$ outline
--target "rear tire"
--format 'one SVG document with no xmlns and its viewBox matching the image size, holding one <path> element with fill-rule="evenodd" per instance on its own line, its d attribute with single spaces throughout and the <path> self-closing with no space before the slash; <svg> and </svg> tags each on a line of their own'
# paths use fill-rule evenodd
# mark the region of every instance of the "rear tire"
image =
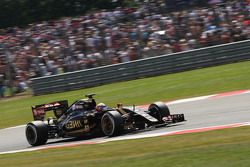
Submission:
<svg viewBox="0 0 250 167">
<path fill-rule="evenodd" d="M 33 146 L 36 146 L 46 144 L 46 143 L 48 139 L 48 125 L 41 121 L 33 121 L 35 122 L 28 123 L 26 127 L 26 138 L 29 144 Z"/>
<path fill-rule="evenodd" d="M 170 112 L 168 107 L 165 103 L 161 102 L 156 102 L 152 104 L 151 104 L 148 109 L 149 111 L 149 115 L 153 116 L 154 117 L 162 123 L 165 122 L 161 119 L 164 117 L 166 117 L 170 115 Z"/>
<path fill-rule="evenodd" d="M 103 133 L 107 136 L 112 137 L 110 136 L 115 136 L 119 135 L 122 131 L 124 127 L 124 121 L 121 115 L 118 111 L 109 111 L 103 115 L 101 121 L 101 128 Z"/>
</svg>

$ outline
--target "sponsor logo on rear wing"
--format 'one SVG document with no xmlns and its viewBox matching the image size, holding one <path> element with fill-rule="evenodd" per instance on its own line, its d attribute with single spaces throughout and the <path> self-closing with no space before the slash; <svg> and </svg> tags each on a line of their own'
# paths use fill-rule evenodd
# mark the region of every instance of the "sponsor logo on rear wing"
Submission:
<svg viewBox="0 0 250 167">
<path fill-rule="evenodd" d="M 35 120 L 42 120 L 42 122 L 45 118 L 46 112 L 49 111 L 53 111 L 55 116 L 58 118 L 62 115 L 64 114 L 64 113 L 68 108 L 68 102 L 67 100 L 64 100 L 60 101 L 44 104 L 33 106 L 32 107 L 32 111 L 34 119 Z"/>
</svg>

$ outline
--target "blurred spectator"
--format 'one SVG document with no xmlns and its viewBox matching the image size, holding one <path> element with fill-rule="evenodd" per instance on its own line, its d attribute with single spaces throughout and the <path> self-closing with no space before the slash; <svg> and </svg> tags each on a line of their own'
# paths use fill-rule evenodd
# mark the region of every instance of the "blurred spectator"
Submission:
<svg viewBox="0 0 250 167">
<path fill-rule="evenodd" d="M 4 77 L 1 73 L 0 75 L 0 98 L 3 98 L 4 96 Z"/>
<path fill-rule="evenodd" d="M 28 89 L 28 85 L 27 85 L 26 81 L 21 78 L 18 78 L 15 86 L 15 93 L 20 93 L 26 91 Z"/>
<path fill-rule="evenodd" d="M 12 87 L 16 87 L 17 92 L 21 92 L 27 88 L 29 79 L 32 78 L 45 76 L 106 65 L 126 62 L 144 58 L 205 47 L 248 39 L 250 38 L 250 5 L 249 0 L 233 1 L 225 1 L 223 4 L 216 0 L 210 0 L 211 6 L 204 6 L 205 1 L 191 0 L 187 1 L 183 4 L 184 1 L 153 0 L 149 1 L 138 1 L 138 7 L 134 8 L 118 8 L 109 11 L 103 10 L 92 12 L 86 15 L 73 18 L 64 18 L 57 20 L 31 24 L 23 29 L 14 27 L 3 30 L 0 39 L 1 44 L 0 49 L 5 50 L 1 55 L 6 55 L 7 50 L 8 64 L 0 57 L 0 74 L 7 73 L 7 86 Z M 176 5 L 180 5 L 182 9 L 168 11 L 172 5 Z M 190 8 L 185 8 L 186 4 Z"/>
</svg>

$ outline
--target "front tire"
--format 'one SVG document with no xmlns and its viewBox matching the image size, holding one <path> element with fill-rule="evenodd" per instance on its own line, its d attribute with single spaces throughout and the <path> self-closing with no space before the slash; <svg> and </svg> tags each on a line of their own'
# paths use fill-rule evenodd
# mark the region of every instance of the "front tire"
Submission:
<svg viewBox="0 0 250 167">
<path fill-rule="evenodd" d="M 109 111 L 103 115 L 101 121 L 101 127 L 102 131 L 105 135 L 110 137 L 113 136 L 119 135 L 122 131 L 124 127 L 124 121 L 121 115 L 118 111 Z"/>
<path fill-rule="evenodd" d="M 33 121 L 35 122 L 28 123 L 26 127 L 26 138 L 29 144 L 33 146 L 36 146 L 46 144 L 46 143 L 48 139 L 48 125 L 41 121 Z"/>
<path fill-rule="evenodd" d="M 168 106 L 165 103 L 161 102 L 156 102 L 152 104 L 151 104 L 148 109 L 149 113 L 149 115 L 150 115 L 156 118 L 159 122 L 163 123 L 165 121 L 161 120 L 164 118 L 162 117 L 167 117 L 171 114 L 170 113 Z"/>
</svg>

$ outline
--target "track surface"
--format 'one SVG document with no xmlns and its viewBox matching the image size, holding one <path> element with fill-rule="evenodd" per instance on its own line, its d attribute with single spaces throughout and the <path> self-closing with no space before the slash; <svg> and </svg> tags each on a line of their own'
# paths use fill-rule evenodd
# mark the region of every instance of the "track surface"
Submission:
<svg viewBox="0 0 250 167">
<path fill-rule="evenodd" d="M 17 150 L 30 150 L 51 147 L 61 147 L 65 145 L 71 146 L 72 145 L 97 143 L 114 140 L 121 140 L 129 138 L 145 137 L 152 136 L 159 136 L 164 135 L 170 132 L 181 130 L 187 130 L 207 127 L 224 125 L 240 123 L 245 122 L 250 122 L 250 90 L 245 93 L 241 94 L 241 93 L 234 95 L 230 94 L 226 94 L 222 96 L 213 96 L 213 98 L 206 98 L 202 99 L 198 98 L 193 101 L 181 101 L 177 103 L 169 103 L 169 107 L 172 114 L 177 113 L 184 113 L 187 120 L 186 122 L 180 123 L 175 126 L 171 126 L 158 129 L 151 130 L 143 132 L 116 137 L 110 138 L 103 137 L 86 140 L 76 141 L 58 139 L 56 140 L 50 140 L 46 146 L 34 147 L 30 147 L 26 140 L 24 132 L 25 130 L 25 126 L 21 126 L 17 127 L 4 129 L 0 130 L 0 154 L 11 152 Z"/>
</svg>

